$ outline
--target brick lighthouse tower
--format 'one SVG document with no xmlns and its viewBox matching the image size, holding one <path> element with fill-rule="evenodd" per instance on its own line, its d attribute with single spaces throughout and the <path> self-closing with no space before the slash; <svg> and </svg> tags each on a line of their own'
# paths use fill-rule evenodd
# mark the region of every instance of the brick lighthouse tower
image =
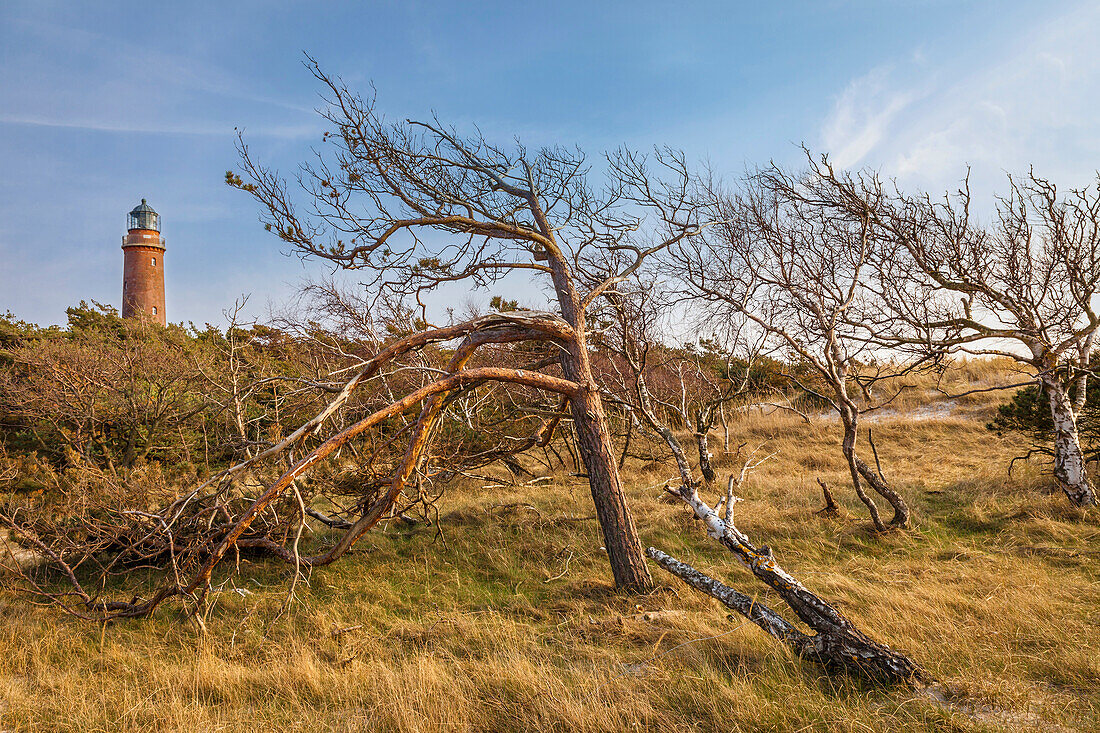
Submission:
<svg viewBox="0 0 1100 733">
<path fill-rule="evenodd" d="M 122 317 L 146 318 L 162 325 L 166 325 L 163 266 L 164 242 L 160 235 L 159 215 L 142 199 L 141 204 L 128 213 L 128 232 L 122 241 L 124 258 Z"/>
</svg>

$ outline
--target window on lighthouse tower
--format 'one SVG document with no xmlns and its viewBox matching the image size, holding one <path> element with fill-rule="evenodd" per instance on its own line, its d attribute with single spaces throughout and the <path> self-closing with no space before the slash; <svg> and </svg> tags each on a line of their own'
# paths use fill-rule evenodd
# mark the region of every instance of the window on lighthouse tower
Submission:
<svg viewBox="0 0 1100 733">
<path fill-rule="evenodd" d="M 158 313 L 157 308 L 158 307 L 154 306 L 152 308 L 152 313 L 153 315 L 157 315 Z"/>
<path fill-rule="evenodd" d="M 154 268 L 155 267 L 157 263 L 155 257 L 152 257 L 151 260 L 151 264 Z"/>
</svg>

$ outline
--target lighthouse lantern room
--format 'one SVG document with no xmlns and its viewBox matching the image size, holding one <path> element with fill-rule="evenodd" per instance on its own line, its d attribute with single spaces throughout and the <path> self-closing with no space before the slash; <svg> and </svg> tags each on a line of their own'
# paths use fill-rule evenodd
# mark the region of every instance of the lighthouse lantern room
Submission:
<svg viewBox="0 0 1100 733">
<path fill-rule="evenodd" d="M 163 265 L 165 245 L 160 233 L 161 228 L 159 214 L 142 199 L 141 203 L 128 213 L 128 231 L 121 242 L 124 255 L 122 317 L 146 319 L 166 325 Z"/>
</svg>

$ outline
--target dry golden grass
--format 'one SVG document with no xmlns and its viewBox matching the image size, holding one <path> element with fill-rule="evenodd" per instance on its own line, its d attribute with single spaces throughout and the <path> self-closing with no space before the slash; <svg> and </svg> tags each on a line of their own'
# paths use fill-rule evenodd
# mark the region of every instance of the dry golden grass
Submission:
<svg viewBox="0 0 1100 733">
<path fill-rule="evenodd" d="M 923 693 L 864 689 L 797 662 L 752 626 L 664 574 L 656 577 L 671 588 L 641 599 L 613 593 L 584 483 L 569 477 L 543 488 L 485 489 L 471 485 L 446 497 L 442 541 L 428 528 L 391 527 L 367 537 L 358 553 L 334 567 L 318 570 L 287 614 L 275 617 L 285 595 L 287 570 L 277 564 L 251 563 L 219 593 L 204 635 L 166 610 L 148 619 L 94 627 L 6 597 L 0 606 L 0 729 L 48 731 L 204 730 L 583 731 L 662 730 L 1083 730 L 1100 728 L 1100 526 L 1095 515 L 1072 511 L 1061 496 L 1049 495 L 1038 466 L 1021 466 L 1009 477 L 1007 462 L 1023 448 L 1018 439 L 997 437 L 983 427 L 993 397 L 960 417 L 921 420 L 883 419 L 874 428 L 885 472 L 915 506 L 916 527 L 876 538 L 845 483 L 834 423 L 805 424 L 782 415 L 739 424 L 733 439 L 780 452 L 745 484 L 738 523 L 750 536 L 773 547 L 780 562 L 811 587 L 838 604 L 875 637 L 909 652 L 939 679 L 944 701 Z M 659 484 L 672 475 L 667 466 L 633 467 L 628 475 L 632 500 L 645 541 L 699 565 L 765 601 L 769 596 L 704 536 L 683 507 L 659 500 Z M 819 518 L 818 475 L 828 481 L 846 510 L 840 519 Z"/>
<path fill-rule="evenodd" d="M 955 358 L 943 372 L 924 371 L 884 380 L 876 386 L 872 397 L 875 404 L 888 403 L 881 411 L 890 415 L 912 411 L 928 416 L 942 412 L 971 413 L 987 408 L 990 404 L 1004 399 L 1004 392 L 972 391 L 1027 382 L 1031 373 L 1014 361 L 1006 357 L 990 358 Z"/>
</svg>

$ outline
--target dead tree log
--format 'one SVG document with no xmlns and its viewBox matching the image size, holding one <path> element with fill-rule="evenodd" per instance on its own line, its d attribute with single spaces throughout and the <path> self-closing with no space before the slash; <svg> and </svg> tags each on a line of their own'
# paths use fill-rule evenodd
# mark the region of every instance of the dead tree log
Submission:
<svg viewBox="0 0 1100 733">
<path fill-rule="evenodd" d="M 733 589 L 653 547 L 647 548 L 647 555 L 668 571 L 693 587 L 715 598 L 744 616 L 792 651 L 797 657 L 814 662 L 829 672 L 842 672 L 862 680 L 878 684 L 913 686 L 930 680 L 929 674 L 907 656 L 873 640 L 863 633 L 837 609 L 810 591 L 778 565 L 771 550 L 767 546 L 755 547 L 733 523 L 728 510 L 725 521 L 699 497 L 695 489 L 685 485 L 673 493 L 690 506 L 697 517 L 705 523 L 708 535 L 719 542 L 744 564 L 754 576 L 776 592 L 803 623 L 815 633 L 807 634 L 788 622 L 776 611 L 754 599 Z"/>
<path fill-rule="evenodd" d="M 822 509 L 816 511 L 815 514 L 827 516 L 837 516 L 839 513 L 839 509 L 831 492 L 826 482 L 820 478 L 816 478 L 818 483 L 822 489 L 825 505 Z"/>
</svg>

